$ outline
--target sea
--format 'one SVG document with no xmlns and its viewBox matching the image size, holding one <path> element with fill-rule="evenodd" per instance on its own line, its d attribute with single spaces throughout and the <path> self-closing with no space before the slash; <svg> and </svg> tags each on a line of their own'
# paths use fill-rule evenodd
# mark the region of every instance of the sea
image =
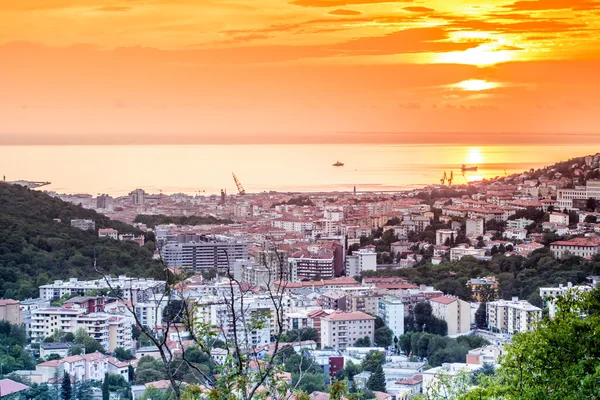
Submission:
<svg viewBox="0 0 600 400">
<path fill-rule="evenodd" d="M 517 173 L 572 158 L 600 152 L 600 148 L 579 145 L 499 146 L 471 146 L 379 144 L 273 145 L 172 145 L 66 146 L 0 146 L 0 176 L 8 181 L 23 180 L 52 182 L 41 189 L 61 193 L 109 194 L 115 196 L 125 195 L 138 187 L 152 193 L 217 194 L 223 188 L 229 195 L 238 192 L 231 174 L 236 174 L 246 191 L 255 193 L 268 191 L 293 192 L 353 191 L 355 186 L 358 192 L 383 192 L 408 190 L 440 182 L 444 174 L 453 176 L 453 183 L 458 184 Z M 462 164 L 468 167 L 478 167 L 476 171 L 461 172 Z M 345 165 L 337 167 L 332 165 L 338 161 Z"/>
</svg>

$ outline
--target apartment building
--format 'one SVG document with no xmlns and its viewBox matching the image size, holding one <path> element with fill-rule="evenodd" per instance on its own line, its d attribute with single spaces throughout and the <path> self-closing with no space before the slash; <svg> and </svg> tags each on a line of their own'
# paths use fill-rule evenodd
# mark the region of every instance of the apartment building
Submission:
<svg viewBox="0 0 600 400">
<path fill-rule="evenodd" d="M 99 238 L 110 238 L 116 240 L 118 240 L 119 235 L 117 230 L 109 228 L 105 228 L 107 229 L 99 229 L 98 234 Z"/>
<path fill-rule="evenodd" d="M 95 221 L 91 220 L 81 219 L 75 219 L 71 220 L 71 227 L 86 231 L 89 230 L 95 230 Z"/>
<path fill-rule="evenodd" d="M 386 296 L 378 301 L 378 310 L 377 314 L 383 321 L 388 328 L 392 330 L 395 337 L 399 337 L 404 334 L 404 329 L 405 305 L 402 299 L 394 296 Z"/>
<path fill-rule="evenodd" d="M 485 231 L 484 230 L 484 220 L 482 219 L 468 219 L 466 222 L 466 234 L 467 236 L 471 235 L 475 237 L 483 235 Z"/>
<path fill-rule="evenodd" d="M 101 313 L 86 314 L 86 310 L 78 308 L 56 307 L 32 310 L 31 336 L 34 341 L 41 341 L 58 330 L 75 334 L 78 329 L 84 329 L 88 335 L 96 340 L 108 351 L 113 351 L 117 347 L 131 348 L 131 325 L 126 322 L 126 318 L 109 314 Z"/>
<path fill-rule="evenodd" d="M 231 237 L 220 235 L 178 235 L 175 240 L 169 241 L 161 247 L 161 254 L 164 261 L 169 267 L 184 268 L 188 268 L 197 271 L 209 268 L 216 268 L 225 269 L 231 266 L 237 260 L 248 260 L 248 243 Z"/>
<path fill-rule="evenodd" d="M 484 302 L 491 301 L 496 299 L 498 295 L 498 281 L 495 277 L 491 276 L 490 277 L 478 278 L 474 278 L 467 281 L 467 286 L 471 289 L 473 301 L 478 302 Z"/>
<path fill-rule="evenodd" d="M 438 229 L 440 230 L 436 230 L 436 245 L 438 246 L 442 246 L 446 244 L 451 244 L 454 239 L 456 233 L 454 230 L 446 229 Z"/>
<path fill-rule="evenodd" d="M 349 296 L 347 310 L 355 312 L 358 311 L 366 313 L 372 315 L 377 315 L 378 309 L 378 303 L 380 299 L 384 297 L 387 290 L 370 290 L 362 292 L 352 293 Z"/>
<path fill-rule="evenodd" d="M 311 252 L 307 250 L 296 251 L 290 256 L 289 260 L 294 264 L 298 278 L 319 279 L 331 279 L 335 277 L 335 253 L 330 249 L 324 248 L 316 252 Z"/>
<path fill-rule="evenodd" d="M 324 347 L 332 347 L 335 349 L 343 350 L 354 345 L 357 340 L 366 336 L 370 338 L 372 344 L 374 340 L 374 319 L 376 318 L 362 312 L 353 312 L 345 313 L 340 311 L 336 311 L 331 314 L 321 318 L 321 345 Z"/>
<path fill-rule="evenodd" d="M 450 261 L 458 261 L 466 256 L 481 257 L 485 256 L 487 250 L 471 247 L 454 247 L 456 248 L 451 248 L 450 253 Z"/>
<path fill-rule="evenodd" d="M 592 286 L 584 285 L 572 286 L 574 285 L 570 282 L 566 285 L 561 284 L 557 287 L 540 287 L 540 296 L 543 302 L 543 306 L 548 308 L 549 316 L 553 319 L 556 314 L 556 301 L 558 296 L 563 296 L 569 292 L 573 293 L 576 297 L 584 293 L 591 291 L 593 288 Z"/>
<path fill-rule="evenodd" d="M 21 317 L 20 302 L 15 300 L 9 299 L 0 299 L 0 321 L 6 321 L 12 324 L 20 325 L 22 321 Z"/>
<path fill-rule="evenodd" d="M 508 220 L 507 223 L 506 227 L 510 229 L 524 229 L 534 223 L 535 221 L 529 219 L 523 218 L 519 218 L 521 219 L 512 220 Z"/>
<path fill-rule="evenodd" d="M 541 309 L 532 305 L 525 300 L 520 300 L 516 297 L 509 301 L 505 299 L 487 303 L 487 322 L 488 328 L 511 334 L 528 331 L 532 329 L 534 324 L 541 319 L 542 313 Z"/>
<path fill-rule="evenodd" d="M 377 263 L 377 255 L 374 249 L 370 248 L 365 248 L 351 253 L 353 254 L 346 257 L 346 276 L 352 277 L 360 275 L 362 271 L 376 271 Z"/>
<path fill-rule="evenodd" d="M 329 290 L 323 294 L 321 298 L 322 302 L 322 307 L 325 309 L 347 311 L 347 294 L 343 291 Z"/>
<path fill-rule="evenodd" d="M 592 257 L 597 254 L 600 254 L 600 240 L 585 238 L 575 238 L 567 241 L 558 241 L 550 244 L 550 249 L 557 258 L 561 258 L 569 254 L 585 258 Z"/>
<path fill-rule="evenodd" d="M 436 317 L 445 321 L 446 321 L 448 328 L 448 335 L 454 335 L 470 331 L 471 325 L 470 304 L 467 302 L 453 296 L 441 296 L 428 300 L 432 307 L 432 314 Z"/>
<path fill-rule="evenodd" d="M 40 286 L 40 298 L 47 300 L 51 300 L 60 298 L 66 294 L 84 296 L 87 292 L 92 291 L 103 290 L 108 291 L 112 288 L 121 290 L 124 299 L 133 302 L 144 302 L 153 297 L 155 293 L 162 293 L 165 286 L 165 281 L 158 281 L 151 278 L 131 278 L 123 275 L 116 278 L 110 277 L 106 279 L 101 279 L 85 281 L 80 281 L 76 278 L 71 278 L 67 281 L 59 280 L 55 280 L 54 283 Z"/>
</svg>

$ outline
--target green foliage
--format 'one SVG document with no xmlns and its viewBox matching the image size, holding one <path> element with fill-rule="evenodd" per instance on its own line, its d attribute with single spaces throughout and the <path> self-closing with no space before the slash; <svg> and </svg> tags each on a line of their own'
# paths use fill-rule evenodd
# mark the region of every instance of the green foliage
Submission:
<svg viewBox="0 0 600 400">
<path fill-rule="evenodd" d="M 362 372 L 362 369 L 360 365 L 355 364 L 350 360 L 348 360 L 348 361 L 345 365 L 344 369 L 340 370 L 336 372 L 336 379 L 339 380 L 344 380 L 346 379 L 350 381 L 353 381 L 354 376 Z"/>
<path fill-rule="evenodd" d="M 382 327 L 375 330 L 375 343 L 378 347 L 382 347 L 386 348 L 392 345 L 393 341 L 393 331 L 390 329 L 386 327 Z"/>
<path fill-rule="evenodd" d="M 474 398 L 496 399 L 501 398 L 509 400 L 516 399 L 595 399 L 600 398 L 600 344 L 598 329 L 600 325 L 600 289 L 596 289 L 585 295 L 577 297 L 573 291 L 556 301 L 557 313 L 555 320 L 547 318 L 540 322 L 534 331 L 515 335 L 501 360 L 501 366 L 493 377 L 483 383 L 481 388 L 473 393 Z"/>
<path fill-rule="evenodd" d="M 354 344 L 354 347 L 370 347 L 371 345 L 371 341 L 369 336 L 364 336 L 363 338 L 359 338 Z"/>
<path fill-rule="evenodd" d="M 290 199 L 287 201 L 272 204 L 273 208 L 278 205 L 286 205 L 307 206 L 314 206 L 314 204 L 310 199 L 308 196 L 297 196 L 299 197 L 294 197 Z"/>
<path fill-rule="evenodd" d="M 106 373 L 102 385 L 102 400 L 109 400 L 110 398 L 110 393 L 108 377 L 108 373 Z"/>
<path fill-rule="evenodd" d="M 169 216 L 160 214 L 158 215 L 149 215 L 139 214 L 134 220 L 135 223 L 141 223 L 146 224 L 149 228 L 153 228 L 157 225 L 171 224 L 182 225 L 209 225 L 230 224 L 234 222 L 226 219 L 220 219 L 210 215 L 204 216 Z"/>
<path fill-rule="evenodd" d="M 327 376 L 319 371 L 318 373 L 312 372 L 301 374 L 292 374 L 292 385 L 299 390 L 307 393 L 311 393 L 315 391 L 327 391 L 327 386 L 326 382 Z"/>
<path fill-rule="evenodd" d="M 150 356 L 145 356 L 139 359 L 138 365 L 135 372 L 135 383 L 139 385 L 155 381 L 164 379 L 164 365 L 162 361 L 156 360 Z"/>
<path fill-rule="evenodd" d="M 487 308 L 486 303 L 482 302 L 479 306 L 475 314 L 475 323 L 478 329 L 485 329 L 487 326 Z"/>
<path fill-rule="evenodd" d="M 61 389 L 61 396 L 63 400 L 71 400 L 72 392 L 71 382 L 71 378 L 69 373 L 65 371 L 62 378 Z"/>
<path fill-rule="evenodd" d="M 106 352 L 100 343 L 88 335 L 85 329 L 81 328 L 76 331 L 75 338 L 75 343 L 81 344 L 85 349 L 85 354 L 89 354 L 93 353 L 97 351 L 102 353 Z"/>
<path fill-rule="evenodd" d="M 38 287 L 53 280 L 73 277 L 84 278 L 99 277 L 93 268 L 93 258 L 96 253 L 98 267 L 109 274 L 131 274 L 136 276 L 160 278 L 162 275 L 159 263 L 152 260 L 152 252 L 133 243 L 100 238 L 93 231 L 85 232 L 70 226 L 71 219 L 90 219 L 96 221 L 96 228 L 114 228 L 120 232 L 141 234 L 142 232 L 126 224 L 112 220 L 91 210 L 87 210 L 36 191 L 30 190 L 17 185 L 0 185 L 0 297 L 5 298 L 24 299 L 38 296 Z M 55 222 L 56 217 L 63 222 Z"/>
<path fill-rule="evenodd" d="M 75 395 L 76 400 L 93 400 L 93 392 L 90 383 L 86 381 L 81 383 L 76 386 Z"/>
<path fill-rule="evenodd" d="M 115 356 L 118 360 L 123 361 L 131 360 L 135 358 L 131 353 L 130 349 L 126 349 L 121 347 L 117 347 L 116 349 L 115 347 Z"/>
<path fill-rule="evenodd" d="M 430 302 L 422 302 L 415 305 L 413 312 L 405 318 L 405 332 L 426 332 L 443 336 L 447 335 L 447 323 L 443 320 L 436 318 L 432 313 L 432 308 Z"/>
<path fill-rule="evenodd" d="M 285 363 L 284 370 L 293 374 L 299 374 L 304 372 L 319 373 L 321 372 L 321 368 L 316 364 L 314 362 L 312 358 L 306 354 L 294 354 L 287 358 Z"/>
<path fill-rule="evenodd" d="M 386 392 L 386 382 L 384 373 L 381 365 L 378 365 L 373 373 L 372 373 L 367 382 L 367 388 L 373 391 Z"/>
<path fill-rule="evenodd" d="M 429 364 L 433 367 L 441 365 L 445 363 L 460 362 L 464 362 L 465 357 L 469 350 L 489 344 L 486 340 L 479 336 L 473 335 L 460 336 L 455 339 L 428 333 L 416 332 L 403 335 L 399 338 L 399 343 L 402 351 L 413 356 L 427 359 Z"/>
<path fill-rule="evenodd" d="M 302 329 L 294 329 L 285 333 L 280 336 L 280 342 L 289 343 L 299 341 L 305 341 L 312 340 L 316 342 L 319 340 L 318 331 L 314 328 L 304 328 Z"/>
<path fill-rule="evenodd" d="M 362 370 L 365 371 L 374 372 L 378 366 L 382 366 L 385 362 L 385 353 L 373 350 L 366 354 L 362 361 Z"/>
<path fill-rule="evenodd" d="M 14 371 L 23 369 L 30 370 L 35 369 L 35 363 L 30 352 L 24 349 L 27 342 L 24 327 L 11 324 L 6 321 L 0 321 L 0 362 L 3 374 L 9 374 Z"/>
</svg>

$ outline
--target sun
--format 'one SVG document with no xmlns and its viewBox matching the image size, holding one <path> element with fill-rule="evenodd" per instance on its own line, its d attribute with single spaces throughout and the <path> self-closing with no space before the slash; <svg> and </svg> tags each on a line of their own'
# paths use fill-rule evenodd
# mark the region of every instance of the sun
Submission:
<svg viewBox="0 0 600 400">
<path fill-rule="evenodd" d="M 479 91 L 492 89 L 498 87 L 497 83 L 484 80 L 476 79 L 470 79 L 472 80 L 467 80 L 457 83 L 451 86 L 468 91 Z"/>
<path fill-rule="evenodd" d="M 483 162 L 483 156 L 480 148 L 476 147 L 472 147 L 468 149 L 466 157 L 466 163 L 469 164 L 479 164 Z"/>
</svg>

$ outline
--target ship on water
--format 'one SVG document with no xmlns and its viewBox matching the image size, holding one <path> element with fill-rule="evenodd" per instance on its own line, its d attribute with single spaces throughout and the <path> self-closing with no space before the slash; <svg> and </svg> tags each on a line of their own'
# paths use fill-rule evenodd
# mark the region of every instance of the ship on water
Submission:
<svg viewBox="0 0 600 400">
<path fill-rule="evenodd" d="M 337 162 L 333 164 L 333 166 L 338 167 L 344 166 L 344 163 L 343 163 L 339 161 L 337 161 Z"/>
<path fill-rule="evenodd" d="M 467 165 L 463 164 L 461 168 L 462 173 L 463 172 L 470 171 L 477 171 L 478 169 L 478 167 L 477 166 L 473 166 L 469 167 Z"/>
</svg>

